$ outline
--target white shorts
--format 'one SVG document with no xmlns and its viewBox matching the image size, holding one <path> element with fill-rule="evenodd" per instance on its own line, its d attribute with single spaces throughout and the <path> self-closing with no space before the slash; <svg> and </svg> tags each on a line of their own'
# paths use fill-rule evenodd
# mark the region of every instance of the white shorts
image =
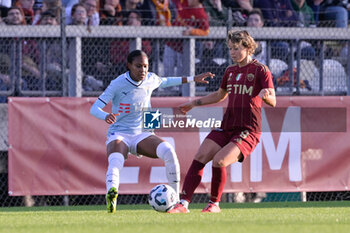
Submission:
<svg viewBox="0 0 350 233">
<path fill-rule="evenodd" d="M 136 135 L 123 133 L 115 132 L 116 133 L 111 133 L 109 137 L 107 137 L 106 144 L 107 145 L 111 142 L 116 140 L 120 140 L 124 142 L 128 147 L 129 151 L 129 153 L 133 154 L 139 157 L 143 157 L 137 153 L 137 144 L 144 139 L 152 135 L 154 135 L 154 133 L 150 132 L 144 132 Z"/>
</svg>

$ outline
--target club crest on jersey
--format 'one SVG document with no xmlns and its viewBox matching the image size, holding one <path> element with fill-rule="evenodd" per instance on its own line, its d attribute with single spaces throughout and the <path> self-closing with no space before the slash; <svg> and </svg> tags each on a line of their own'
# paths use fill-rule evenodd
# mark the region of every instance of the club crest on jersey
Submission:
<svg viewBox="0 0 350 233">
<path fill-rule="evenodd" d="M 237 74 L 236 79 L 236 81 L 239 81 L 241 79 L 242 75 L 242 73 L 238 73 L 240 74 Z"/>
<path fill-rule="evenodd" d="M 247 75 L 248 82 L 249 80 L 250 82 L 254 80 L 255 77 L 254 74 L 250 73 Z"/>
</svg>

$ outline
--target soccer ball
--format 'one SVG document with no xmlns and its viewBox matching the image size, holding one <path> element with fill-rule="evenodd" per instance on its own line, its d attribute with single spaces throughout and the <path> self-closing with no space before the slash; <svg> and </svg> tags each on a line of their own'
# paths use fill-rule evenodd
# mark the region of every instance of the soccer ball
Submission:
<svg viewBox="0 0 350 233">
<path fill-rule="evenodd" d="M 150 206 L 155 210 L 161 212 L 166 212 L 172 209 L 176 204 L 178 200 L 177 194 L 176 193 L 174 189 L 168 185 L 164 184 L 162 184 L 155 186 L 150 192 L 148 201 L 149 201 Z"/>
</svg>

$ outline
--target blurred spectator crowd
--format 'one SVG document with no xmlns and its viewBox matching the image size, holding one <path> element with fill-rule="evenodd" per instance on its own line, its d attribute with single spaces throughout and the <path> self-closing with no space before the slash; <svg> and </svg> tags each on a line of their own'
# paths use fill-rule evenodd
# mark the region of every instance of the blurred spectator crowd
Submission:
<svg viewBox="0 0 350 233">
<path fill-rule="evenodd" d="M 66 25 L 90 25 L 94 26 L 103 25 L 128 25 L 128 18 L 131 13 L 137 14 L 141 21 L 141 25 L 155 25 L 170 26 L 174 25 L 193 26 L 190 21 L 194 19 L 187 18 L 186 11 L 202 11 L 197 8 L 204 9 L 199 18 L 195 18 L 197 24 L 204 24 L 209 22 L 211 26 L 221 26 L 227 24 L 228 16 L 228 8 L 232 8 L 233 25 L 240 26 L 246 25 L 248 19 L 249 13 L 256 9 L 260 9 L 265 20 L 265 26 L 287 26 L 310 27 L 323 26 L 348 27 L 350 4 L 348 0 L 0 0 L 1 23 L 11 25 L 16 24 L 37 25 L 41 24 L 41 19 L 44 13 L 48 11 L 53 15 L 57 22 L 60 22 L 60 8 L 64 8 Z M 13 12 L 16 8 L 21 16 L 15 17 Z M 13 18 L 18 18 L 24 18 L 16 23 Z M 190 34 L 196 34 L 196 32 L 186 32 Z"/>
<path fill-rule="evenodd" d="M 101 25 L 120 26 L 184 26 L 183 36 L 208 36 L 211 26 L 223 26 L 272 27 L 331 27 L 348 28 L 349 20 L 350 4 L 348 0 L 0 0 L 0 25 L 58 25 L 62 23 L 66 25 L 80 25 L 88 28 Z M 84 75 L 83 88 L 87 91 L 101 91 L 108 85 L 110 81 L 121 73 L 126 71 L 125 63 L 129 48 L 129 40 L 115 39 L 108 42 L 108 46 L 100 47 L 101 41 L 95 39 L 85 40 L 82 51 L 83 69 Z M 56 55 L 61 53 L 59 41 L 51 41 L 46 47 L 46 64 L 44 73 L 40 69 L 40 52 L 36 41 L 28 39 L 22 41 L 21 88 L 32 90 L 39 89 L 44 85 L 47 90 L 54 90 L 62 85 L 62 57 Z M 317 74 L 317 57 L 321 52 L 325 54 L 324 58 L 327 63 L 335 54 L 347 57 L 347 46 L 338 44 L 324 47 L 317 41 L 304 41 L 301 45 L 301 52 L 302 66 L 307 67 L 309 75 L 303 76 L 299 87 L 309 90 L 318 85 L 317 79 L 312 80 Z M 225 41 L 196 40 L 196 72 L 211 71 L 217 74 L 216 78 L 220 78 L 229 62 Z M 288 68 L 290 53 L 295 53 L 296 49 L 294 45 L 287 41 L 272 41 L 271 46 L 271 60 L 268 65 L 273 73 L 276 86 L 283 86 L 292 82 L 289 78 Z M 166 40 L 162 49 L 162 75 L 167 76 L 182 75 L 183 45 L 181 40 Z M 10 73 L 11 58 L 9 41 L 1 37 L 0 44 L 0 91 L 8 90 L 11 86 Z M 255 54 L 256 59 L 266 64 L 266 41 L 258 41 L 259 46 Z M 142 48 L 151 58 L 152 50 L 151 41 L 142 40 Z M 206 91 L 214 91 L 218 86 L 218 80 L 213 80 L 210 86 L 204 87 L 198 86 Z M 342 61 L 333 60 L 330 66 L 339 66 L 344 68 Z M 43 75 L 48 77 L 45 81 L 41 80 Z M 0 97 L 0 103 L 7 99 Z M 177 93 L 177 89 L 168 90 Z"/>
</svg>

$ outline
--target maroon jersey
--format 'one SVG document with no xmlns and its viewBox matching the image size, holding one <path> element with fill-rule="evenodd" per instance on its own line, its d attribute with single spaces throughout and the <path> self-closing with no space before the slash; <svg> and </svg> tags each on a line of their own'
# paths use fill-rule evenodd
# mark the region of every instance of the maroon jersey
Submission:
<svg viewBox="0 0 350 233">
<path fill-rule="evenodd" d="M 261 114 L 262 100 L 258 95 L 261 90 L 265 88 L 274 88 L 271 73 L 268 68 L 268 67 L 258 62 L 257 60 L 253 59 L 253 61 L 245 66 L 241 67 L 237 65 L 229 66 L 226 70 L 220 87 L 228 92 L 228 105 L 224 115 L 221 127 L 224 130 L 231 130 L 239 128 L 246 128 L 254 132 L 261 133 Z"/>
</svg>

